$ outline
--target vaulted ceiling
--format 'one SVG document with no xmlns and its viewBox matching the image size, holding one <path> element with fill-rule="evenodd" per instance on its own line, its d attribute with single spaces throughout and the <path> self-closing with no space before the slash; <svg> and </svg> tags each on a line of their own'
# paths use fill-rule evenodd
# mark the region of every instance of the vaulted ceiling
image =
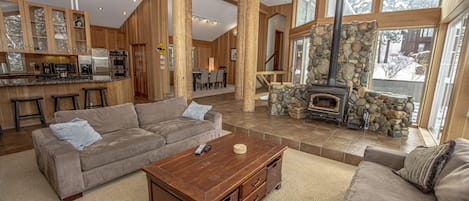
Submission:
<svg viewBox="0 0 469 201">
<path fill-rule="evenodd" d="M 212 41 L 219 36 L 235 27 L 237 23 L 237 7 L 223 0 L 192 0 L 192 4 L 193 15 L 210 19 L 220 23 L 215 25 L 211 24 L 194 21 L 192 26 L 193 38 L 199 40 Z M 119 28 L 131 14 L 141 2 L 143 0 L 78 0 L 79 9 L 89 12 L 91 25 L 96 25 L 110 27 Z M 72 2 L 74 0 L 27 0 L 29 1 L 62 7 L 71 8 Z M 261 0 L 262 3 L 268 6 L 281 5 L 279 4 L 291 3 L 291 0 Z M 172 35 L 172 13 L 172 0 L 169 0 L 169 27 L 169 34 Z"/>
</svg>

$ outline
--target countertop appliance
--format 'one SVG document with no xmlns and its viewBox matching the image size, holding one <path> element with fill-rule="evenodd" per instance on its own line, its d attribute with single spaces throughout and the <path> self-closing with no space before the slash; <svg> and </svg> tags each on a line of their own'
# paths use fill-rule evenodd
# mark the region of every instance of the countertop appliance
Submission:
<svg viewBox="0 0 469 201">
<path fill-rule="evenodd" d="M 111 77 L 127 77 L 129 76 L 128 59 L 128 55 L 127 51 L 123 50 L 118 50 L 120 51 L 109 51 L 109 57 L 111 69 L 110 67 L 111 74 Z"/>
<path fill-rule="evenodd" d="M 59 74 L 64 72 L 69 73 L 73 73 L 77 72 L 75 70 L 75 64 L 69 63 L 57 63 L 55 64 L 54 65 L 54 73 Z"/>
<path fill-rule="evenodd" d="M 110 75 L 110 67 L 109 56 L 109 52 L 107 49 L 101 48 L 92 48 L 92 53 L 91 57 L 92 61 L 92 69 L 93 75 Z"/>
<path fill-rule="evenodd" d="M 93 71 L 92 70 L 92 60 L 91 56 L 87 55 L 80 55 L 78 56 L 79 74 L 82 75 L 92 75 Z"/>
<path fill-rule="evenodd" d="M 45 63 L 41 64 L 43 65 L 43 74 L 53 74 L 53 64 L 51 63 Z"/>
</svg>

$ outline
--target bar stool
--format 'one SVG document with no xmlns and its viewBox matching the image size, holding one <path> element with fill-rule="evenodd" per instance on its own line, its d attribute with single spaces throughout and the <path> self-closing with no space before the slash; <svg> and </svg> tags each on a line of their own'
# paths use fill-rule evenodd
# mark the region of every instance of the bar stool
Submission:
<svg viewBox="0 0 469 201">
<path fill-rule="evenodd" d="M 15 112 L 15 127 L 18 132 L 20 129 L 20 120 L 26 119 L 39 118 L 43 126 L 46 126 L 46 122 L 45 120 L 41 102 L 43 98 L 44 97 L 31 97 L 27 98 L 17 98 L 11 99 L 12 103 L 14 104 Z M 34 114 L 21 115 L 20 112 L 20 103 L 22 102 L 35 102 L 37 107 L 38 113 Z"/>
<path fill-rule="evenodd" d="M 105 93 L 107 88 L 105 87 L 88 87 L 83 89 L 85 93 L 84 100 L 84 105 L 85 109 L 90 109 L 93 107 L 106 107 L 107 105 L 107 100 L 106 93 Z M 101 103 L 102 104 L 98 105 L 91 106 L 91 92 L 93 91 L 99 91 L 100 99 Z"/>
<path fill-rule="evenodd" d="M 52 99 L 53 97 L 54 99 L 55 112 L 60 111 L 60 100 L 66 98 L 71 98 L 73 105 L 73 110 L 79 110 L 78 99 L 79 94 L 65 94 L 63 95 L 52 95 Z"/>
</svg>

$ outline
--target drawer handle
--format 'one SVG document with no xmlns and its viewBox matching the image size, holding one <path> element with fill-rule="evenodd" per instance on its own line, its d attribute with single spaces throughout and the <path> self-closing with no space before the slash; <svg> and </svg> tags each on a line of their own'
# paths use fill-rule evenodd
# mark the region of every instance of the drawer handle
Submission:
<svg viewBox="0 0 469 201">
<path fill-rule="evenodd" d="M 260 196 L 259 195 L 258 193 L 253 201 L 258 201 Z"/>
<path fill-rule="evenodd" d="M 256 182 L 257 183 L 251 184 L 253 188 L 254 187 L 258 187 L 261 183 L 261 179 L 259 176 L 258 178 Z"/>
</svg>

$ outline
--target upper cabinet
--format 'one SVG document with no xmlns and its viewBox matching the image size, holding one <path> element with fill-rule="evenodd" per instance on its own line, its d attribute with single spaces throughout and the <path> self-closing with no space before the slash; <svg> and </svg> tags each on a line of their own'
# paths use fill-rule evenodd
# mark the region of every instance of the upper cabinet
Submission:
<svg viewBox="0 0 469 201">
<path fill-rule="evenodd" d="M 109 50 L 127 50 L 126 36 L 124 32 L 123 32 L 118 29 L 106 27 L 96 26 L 91 26 L 92 47 L 95 48 L 105 48 Z"/>
<path fill-rule="evenodd" d="M 1 35 L 0 40 L 0 51 L 9 52 L 20 52 L 44 54 L 75 55 L 87 55 L 91 54 L 91 40 L 89 19 L 87 13 L 83 11 L 78 11 L 20 0 L 0 0 L 0 31 Z"/>
<path fill-rule="evenodd" d="M 50 27 L 50 31 L 54 35 L 50 37 L 52 42 L 51 46 L 51 50 L 56 53 L 61 54 L 73 54 L 72 45 L 72 39 L 70 31 L 71 30 L 70 21 L 70 12 L 68 9 L 53 7 L 49 7 L 49 11 L 51 15 L 52 26 Z"/>
<path fill-rule="evenodd" d="M 51 24 L 49 16 L 50 16 L 49 11 L 44 5 L 34 3 L 24 2 L 26 14 L 25 12 L 27 31 L 30 34 L 26 34 L 30 43 L 27 49 L 30 52 L 44 53 L 48 53 L 52 51 L 50 51 L 52 36 L 48 28 Z"/>
<path fill-rule="evenodd" d="M 0 39 L 2 51 L 27 52 L 30 46 L 28 42 L 26 25 L 25 21 L 23 1 L 21 0 L 0 0 L 0 5 L 1 9 L 0 16 L 1 23 L 0 25 L 1 39 Z"/>
<path fill-rule="evenodd" d="M 71 25 L 72 39 L 72 49 L 75 54 L 91 54 L 91 44 L 90 27 L 88 15 L 86 12 L 80 11 L 71 11 L 72 27 Z"/>
</svg>

